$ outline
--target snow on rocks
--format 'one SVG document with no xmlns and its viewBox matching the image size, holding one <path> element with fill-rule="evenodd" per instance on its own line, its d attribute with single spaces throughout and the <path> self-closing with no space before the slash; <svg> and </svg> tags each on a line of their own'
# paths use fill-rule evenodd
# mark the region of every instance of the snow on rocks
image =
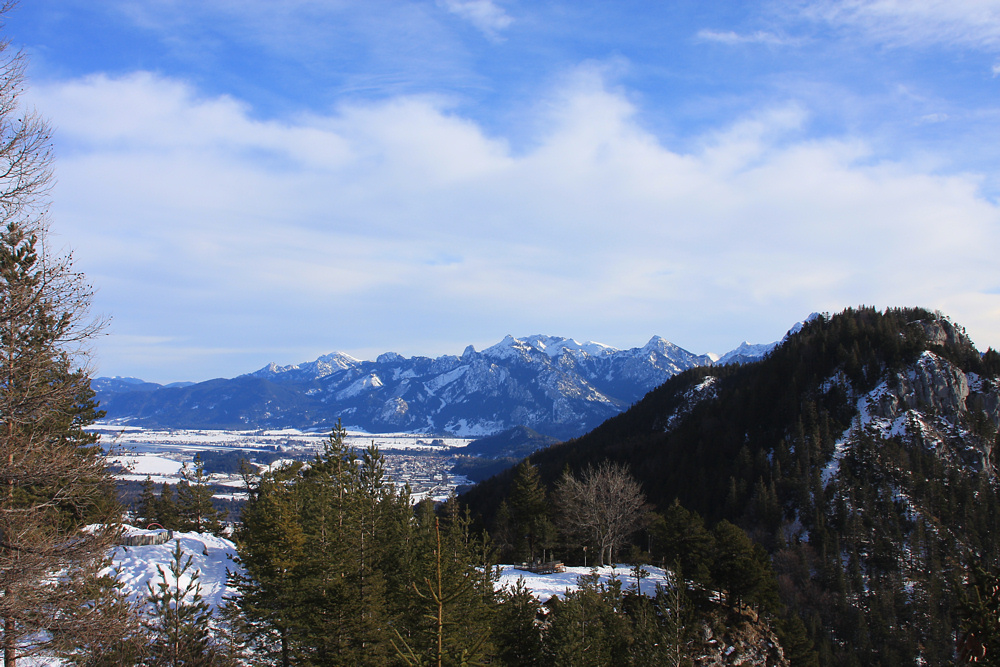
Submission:
<svg viewBox="0 0 1000 667">
<path fill-rule="evenodd" d="M 684 392 L 682 399 L 682 403 L 675 410 L 665 421 L 663 428 L 664 432 L 668 432 L 676 426 L 682 418 L 691 412 L 698 403 L 705 400 L 714 399 L 716 396 L 716 388 L 717 378 L 714 376 L 707 376 L 697 385 L 691 387 Z"/>
</svg>

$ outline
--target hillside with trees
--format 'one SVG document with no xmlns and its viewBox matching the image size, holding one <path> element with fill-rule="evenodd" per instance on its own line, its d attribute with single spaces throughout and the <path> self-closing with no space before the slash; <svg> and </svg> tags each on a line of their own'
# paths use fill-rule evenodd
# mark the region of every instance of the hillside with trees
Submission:
<svg viewBox="0 0 1000 667">
<path fill-rule="evenodd" d="M 557 516 L 560 480 L 606 464 L 621 466 L 637 480 L 656 514 L 631 537 L 632 548 L 654 560 L 682 559 L 683 572 L 712 581 L 720 566 L 696 555 L 712 551 L 708 536 L 727 524 L 742 528 L 774 569 L 783 622 L 803 627 L 822 665 L 953 664 L 956 646 L 971 634 L 962 606 L 974 568 L 995 569 L 1000 548 L 1000 494 L 997 477 L 1000 354 L 977 351 L 962 329 L 940 315 L 925 310 L 860 308 L 813 318 L 758 363 L 691 369 L 667 381 L 625 412 L 578 439 L 537 452 L 528 459 Z M 462 497 L 485 524 L 502 533 L 510 518 L 519 470 L 510 470 L 477 486 Z M 578 561 L 582 544 L 564 542 L 555 555 Z M 595 534 L 587 546 L 599 548 Z"/>
</svg>

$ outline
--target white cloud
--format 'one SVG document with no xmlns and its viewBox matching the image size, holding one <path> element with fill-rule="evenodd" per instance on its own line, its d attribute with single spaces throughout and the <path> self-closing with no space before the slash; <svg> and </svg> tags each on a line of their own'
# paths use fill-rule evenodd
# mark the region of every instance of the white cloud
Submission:
<svg viewBox="0 0 1000 667">
<path fill-rule="evenodd" d="M 993 50 L 1000 46 L 1000 0 L 826 0 L 818 2 L 801 3 L 801 9 L 805 14 L 837 25 L 860 29 L 877 41 L 891 45 L 945 44 Z"/>
<path fill-rule="evenodd" d="M 945 122 L 950 118 L 947 113 L 933 113 L 931 114 L 927 114 L 919 118 L 919 122 L 922 124 L 933 124 Z"/>
<path fill-rule="evenodd" d="M 865 142 L 853 138 L 810 140 L 801 136 L 809 111 L 794 105 L 769 109 L 705 135 L 691 152 L 673 151 L 639 125 L 633 104 L 590 72 L 551 97 L 537 125 L 548 128 L 534 148 L 521 154 L 433 98 L 403 97 L 280 121 L 255 120 L 244 105 L 228 97 L 204 98 L 183 83 L 150 74 L 51 83 L 33 89 L 33 102 L 52 117 L 60 141 L 54 227 L 77 248 L 80 266 L 99 287 L 98 308 L 115 316 L 118 332 L 133 337 L 118 350 L 113 337 L 101 350 L 107 373 L 142 357 L 142 335 L 182 340 L 186 350 L 251 350 L 237 360 L 242 371 L 263 365 L 260 349 L 385 348 L 429 354 L 420 341 L 441 341 L 443 329 L 460 344 L 537 331 L 591 338 L 618 345 L 641 344 L 643 340 L 616 340 L 610 331 L 684 338 L 704 329 L 704 318 L 767 318 L 789 324 L 809 312 L 860 304 L 923 305 L 948 311 L 985 346 L 1000 328 L 1000 267 L 996 266 L 1000 209 L 980 195 L 978 176 L 963 174 L 939 175 L 876 159 Z M 207 374 L 206 355 L 163 354 L 169 343 L 155 342 L 149 358 L 171 358 L 171 369 L 146 372 L 153 379 L 199 379 Z M 702 337 L 698 351 L 721 349 L 711 337 Z"/>
<path fill-rule="evenodd" d="M 450 12 L 468 21 L 474 26 L 489 36 L 496 37 L 503 30 L 507 28 L 513 23 L 513 19 L 500 7 L 492 0 L 441 0 L 441 4 Z"/>
<path fill-rule="evenodd" d="M 695 35 L 699 40 L 736 46 L 746 44 L 762 44 L 774 46 L 792 45 L 797 44 L 798 40 L 765 31 L 756 31 L 752 33 L 742 34 L 732 31 L 722 31 L 707 29 L 702 29 Z"/>
</svg>

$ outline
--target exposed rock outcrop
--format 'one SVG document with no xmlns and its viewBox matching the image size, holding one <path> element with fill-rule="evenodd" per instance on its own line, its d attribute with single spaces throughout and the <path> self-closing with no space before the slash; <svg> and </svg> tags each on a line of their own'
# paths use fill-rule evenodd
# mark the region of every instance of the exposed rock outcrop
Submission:
<svg viewBox="0 0 1000 667">
<path fill-rule="evenodd" d="M 918 409 L 961 414 L 967 411 L 966 400 L 970 392 L 968 377 L 962 370 L 950 362 L 931 352 L 924 352 L 917 361 L 909 368 L 896 374 L 888 383 L 888 390 L 882 393 L 877 404 L 877 416 L 893 419 L 910 410 Z"/>
<path fill-rule="evenodd" d="M 750 610 L 730 610 L 725 618 L 718 618 L 714 624 L 704 623 L 702 627 L 701 640 L 694 663 L 698 667 L 787 667 L 789 663 L 777 638 L 770 626 Z"/>
<path fill-rule="evenodd" d="M 996 431 L 1000 424 L 1000 390 L 996 383 L 966 372 L 950 361 L 930 351 L 925 351 L 911 366 L 891 376 L 870 395 L 869 409 L 871 416 L 891 421 L 907 415 L 912 425 L 918 426 L 925 445 L 935 447 L 943 458 L 975 470 L 992 470 Z M 938 329 L 928 326 L 938 339 L 952 339 L 963 335 L 946 321 L 940 321 Z"/>
</svg>

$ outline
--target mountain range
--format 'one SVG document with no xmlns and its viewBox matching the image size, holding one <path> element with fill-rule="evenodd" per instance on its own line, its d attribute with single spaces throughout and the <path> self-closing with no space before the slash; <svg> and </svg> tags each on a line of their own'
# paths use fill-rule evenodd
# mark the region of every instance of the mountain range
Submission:
<svg viewBox="0 0 1000 667">
<path fill-rule="evenodd" d="M 560 440 L 581 435 L 626 408 L 672 376 L 691 367 L 757 360 L 774 346 L 745 344 L 721 357 L 693 354 L 655 335 L 644 347 L 620 350 L 596 342 L 580 343 L 570 338 L 536 335 L 522 338 L 509 337 L 479 352 L 469 345 L 461 356 L 405 357 L 389 351 L 373 361 L 362 361 L 338 352 L 302 364 L 283 366 L 273 364 L 239 377 L 163 386 L 132 378 L 97 378 L 91 383 L 108 418 L 148 427 L 191 428 L 329 428 L 339 419 L 348 427 L 375 433 L 397 431 L 441 433 L 472 437 L 495 434 L 521 425 Z"/>
</svg>

